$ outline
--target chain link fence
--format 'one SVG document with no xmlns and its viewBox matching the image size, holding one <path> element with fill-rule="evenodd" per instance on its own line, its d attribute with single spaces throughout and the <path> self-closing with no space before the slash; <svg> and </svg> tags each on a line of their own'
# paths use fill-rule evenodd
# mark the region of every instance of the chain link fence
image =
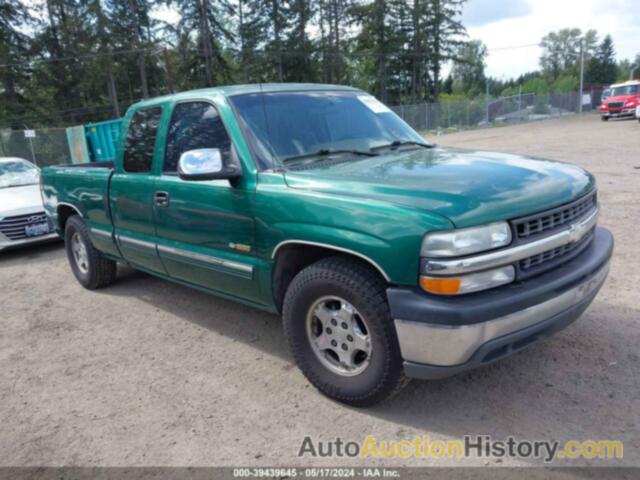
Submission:
<svg viewBox="0 0 640 480">
<path fill-rule="evenodd" d="M 557 94 L 538 94 L 530 93 L 498 98 L 485 98 L 451 101 L 443 101 L 439 103 L 425 103 L 394 106 L 390 108 L 414 128 L 420 130 L 440 131 L 484 127 L 509 123 L 539 120 L 578 113 L 580 109 L 580 95 L 576 92 Z M 588 92 L 583 95 L 582 102 L 582 111 L 587 112 L 596 109 L 600 102 L 600 95 L 596 92 Z"/>
<path fill-rule="evenodd" d="M 66 129 L 62 128 L 51 128 L 49 129 L 23 130 L 0 130 L 0 157 L 19 157 L 30 161 L 40 167 L 69 163 L 71 163 L 71 158 L 67 138 Z"/>
</svg>

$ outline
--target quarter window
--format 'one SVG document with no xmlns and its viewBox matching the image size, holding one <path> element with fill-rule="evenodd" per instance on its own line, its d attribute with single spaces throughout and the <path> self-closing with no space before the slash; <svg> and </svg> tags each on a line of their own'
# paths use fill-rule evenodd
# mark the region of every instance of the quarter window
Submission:
<svg viewBox="0 0 640 480">
<path fill-rule="evenodd" d="M 162 110 L 161 106 L 137 110 L 134 114 L 131 120 L 126 136 L 124 158 L 124 171 L 131 173 L 145 173 L 151 171 L 154 151 L 155 141 L 160 121 Z"/>
<path fill-rule="evenodd" d="M 177 103 L 173 111 L 167 137 L 167 141 L 163 173 L 176 173 L 180 157 L 184 152 L 197 149 L 216 148 L 220 150 L 224 165 L 229 165 L 234 162 L 231 142 L 219 114 L 214 106 L 206 102 Z"/>
</svg>

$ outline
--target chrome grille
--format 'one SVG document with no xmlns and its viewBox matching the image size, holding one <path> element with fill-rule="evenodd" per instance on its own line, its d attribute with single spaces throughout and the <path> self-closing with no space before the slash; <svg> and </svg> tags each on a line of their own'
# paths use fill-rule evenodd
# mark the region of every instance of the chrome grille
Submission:
<svg viewBox="0 0 640 480">
<path fill-rule="evenodd" d="M 595 190 L 574 202 L 543 212 L 512 221 L 512 224 L 515 236 L 517 241 L 529 241 L 542 234 L 550 234 L 552 230 L 556 230 L 573 223 L 587 214 L 592 212 L 597 206 L 597 196 Z"/>
<path fill-rule="evenodd" d="M 12 240 L 18 240 L 28 238 L 25 231 L 25 226 L 32 225 L 48 222 L 45 212 L 38 212 L 29 214 L 17 216 L 7 217 L 0 221 L 0 233 L 4 234 L 6 237 Z M 49 225 L 51 231 L 51 226 L 49 223 Z"/>
<path fill-rule="evenodd" d="M 521 279 L 536 275 L 555 267 L 570 260 L 579 254 L 583 249 L 587 247 L 593 237 L 595 229 L 592 229 L 589 233 L 584 236 L 580 241 L 563 245 L 539 254 L 521 260 L 518 265 L 518 278 Z"/>
</svg>

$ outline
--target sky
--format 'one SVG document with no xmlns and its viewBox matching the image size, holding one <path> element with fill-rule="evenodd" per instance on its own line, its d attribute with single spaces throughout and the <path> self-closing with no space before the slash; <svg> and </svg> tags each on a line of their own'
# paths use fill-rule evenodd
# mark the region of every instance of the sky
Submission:
<svg viewBox="0 0 640 480">
<path fill-rule="evenodd" d="M 462 19 L 470 38 L 482 40 L 490 50 L 487 60 L 487 74 L 495 78 L 505 79 L 538 69 L 541 49 L 537 46 L 543 36 L 552 31 L 564 28 L 597 29 L 600 41 L 607 33 L 612 36 L 618 60 L 625 59 L 633 59 L 640 51 L 640 0 L 469 0 L 464 9 Z M 525 46 L 521 48 L 507 48 Z"/>
<path fill-rule="evenodd" d="M 538 69 L 541 50 L 538 46 L 542 37 L 550 32 L 564 28 L 597 29 L 600 41 L 607 33 L 612 36 L 618 60 L 635 58 L 640 52 L 640 0 L 468 0 L 463 10 L 462 21 L 467 29 L 470 39 L 481 39 L 489 49 L 486 74 L 494 78 L 507 79 Z M 170 21 L 177 21 L 179 15 L 175 10 L 165 7 L 153 13 L 155 17 Z M 443 71 L 445 76 L 451 66 L 447 66 Z"/>
</svg>

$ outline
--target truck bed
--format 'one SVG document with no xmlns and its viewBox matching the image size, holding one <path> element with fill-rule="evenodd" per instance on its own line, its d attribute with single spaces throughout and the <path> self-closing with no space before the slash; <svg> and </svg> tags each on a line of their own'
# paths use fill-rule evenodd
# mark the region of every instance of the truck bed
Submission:
<svg viewBox="0 0 640 480">
<path fill-rule="evenodd" d="M 61 222 L 58 217 L 66 209 L 72 208 L 84 218 L 88 226 L 108 230 L 112 229 L 109 200 L 110 179 L 114 172 L 113 161 L 80 164 L 62 165 L 43 168 L 41 182 L 43 200 L 46 212 L 51 218 L 58 233 L 63 234 Z"/>
</svg>

